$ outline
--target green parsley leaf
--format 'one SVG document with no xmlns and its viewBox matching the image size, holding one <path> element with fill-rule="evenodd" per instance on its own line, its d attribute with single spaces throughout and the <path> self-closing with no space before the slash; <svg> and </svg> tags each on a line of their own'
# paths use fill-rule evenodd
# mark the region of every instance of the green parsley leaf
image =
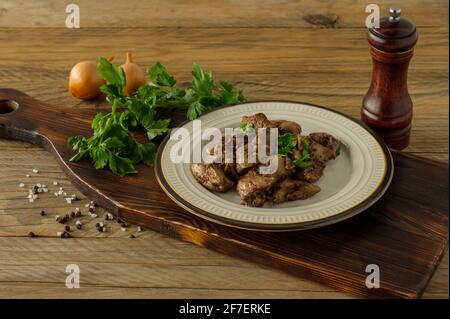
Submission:
<svg viewBox="0 0 450 319">
<path fill-rule="evenodd" d="M 126 84 L 126 79 L 125 74 L 123 70 L 120 66 L 115 64 L 111 64 L 108 60 L 102 57 L 99 60 L 98 67 L 97 65 L 97 70 L 100 76 L 110 84 L 118 86 L 123 88 Z"/>
<path fill-rule="evenodd" d="M 160 86 L 164 86 L 173 87 L 176 83 L 174 77 L 170 75 L 166 69 L 160 62 L 156 62 L 154 66 L 147 70 L 147 73 L 152 82 Z"/>
<path fill-rule="evenodd" d="M 211 96 L 213 95 L 213 91 L 216 87 L 213 79 L 212 72 L 208 71 L 204 71 L 198 64 L 194 64 L 192 70 L 192 85 L 191 87 L 196 93 L 199 97 Z"/>
<path fill-rule="evenodd" d="M 201 115 L 201 114 L 205 108 L 205 106 L 198 100 L 191 103 L 188 108 L 187 115 L 188 119 L 191 120 L 195 120 L 197 117 Z"/>
<path fill-rule="evenodd" d="M 301 154 L 302 156 L 301 158 L 293 161 L 293 164 L 297 167 L 303 169 L 305 169 L 314 165 L 314 161 L 312 160 L 312 156 L 311 154 L 309 145 L 310 145 L 308 138 L 303 138 L 303 149 Z"/>
<path fill-rule="evenodd" d="M 305 169 L 314 165 L 314 162 L 312 161 L 304 161 L 301 159 L 297 159 L 292 161 L 295 166 L 302 169 Z"/>
<path fill-rule="evenodd" d="M 103 145 L 91 148 L 90 153 L 90 155 L 93 160 L 95 164 L 95 168 L 98 169 L 103 169 L 108 163 L 110 157 L 110 153 L 108 149 Z"/>
<path fill-rule="evenodd" d="M 287 156 L 291 155 L 294 149 L 297 145 L 297 137 L 295 134 L 289 133 L 284 133 L 286 134 L 279 135 L 278 138 L 278 154 Z"/>
<path fill-rule="evenodd" d="M 111 154 L 109 158 L 109 167 L 113 172 L 122 177 L 128 174 L 138 173 L 137 172 L 137 171 L 133 165 L 131 159 L 122 157 L 115 154 Z"/>
<path fill-rule="evenodd" d="M 255 127 L 253 125 L 252 123 L 241 123 L 240 128 L 243 132 L 246 132 Z"/>
<path fill-rule="evenodd" d="M 163 135 L 170 131 L 169 125 L 171 120 L 169 119 L 163 119 L 165 120 L 160 120 L 154 121 L 151 126 L 152 127 L 147 128 L 147 136 L 149 140 L 153 140 L 155 137 Z"/>
</svg>

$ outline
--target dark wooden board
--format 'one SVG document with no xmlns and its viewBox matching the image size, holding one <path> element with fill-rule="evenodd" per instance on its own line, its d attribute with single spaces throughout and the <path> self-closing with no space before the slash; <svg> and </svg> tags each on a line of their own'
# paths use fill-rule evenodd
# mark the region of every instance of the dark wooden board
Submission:
<svg viewBox="0 0 450 319">
<path fill-rule="evenodd" d="M 235 229 L 206 221 L 185 211 L 170 200 L 158 185 L 152 168 L 139 166 L 140 174 L 121 178 L 105 170 L 96 171 L 88 159 L 79 163 L 67 163 L 73 152 L 66 145 L 67 137 L 80 134 L 89 135 L 91 118 L 100 110 L 75 109 L 46 105 L 16 90 L 10 89 L 0 89 L 0 137 L 27 141 L 44 147 L 55 155 L 74 184 L 85 194 L 123 220 L 229 255 L 245 259 L 320 282 L 359 296 L 413 298 L 420 297 L 448 245 L 448 224 L 449 190 L 448 165 L 394 153 L 395 166 L 394 179 L 388 191 L 378 203 L 365 212 L 344 222 L 318 229 L 303 231 L 279 233 L 259 232 Z M 367 274 L 365 270 L 368 264 L 379 265 L 381 281 L 379 289 L 368 289 L 365 284 Z M 5 113 L 15 107 L 4 100 L 16 100 L 19 106 L 13 112 Z"/>
</svg>

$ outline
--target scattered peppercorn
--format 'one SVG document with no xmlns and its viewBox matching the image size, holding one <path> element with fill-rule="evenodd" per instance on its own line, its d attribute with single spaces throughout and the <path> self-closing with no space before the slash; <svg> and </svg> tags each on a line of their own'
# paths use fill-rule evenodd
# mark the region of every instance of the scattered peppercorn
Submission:
<svg viewBox="0 0 450 319">
<path fill-rule="evenodd" d="M 110 213 L 109 212 L 105 214 L 104 217 L 105 220 L 114 220 L 114 216 Z"/>
<path fill-rule="evenodd" d="M 33 232 L 29 232 L 28 237 L 32 237 L 30 238 L 36 237 L 36 236 Z"/>
<path fill-rule="evenodd" d="M 61 238 L 70 238 L 71 236 L 68 232 L 64 231 L 62 232 L 57 232 L 57 236 Z"/>
<path fill-rule="evenodd" d="M 68 222 L 69 218 L 69 216 L 67 215 L 63 216 L 65 217 L 60 217 L 57 221 L 62 224 L 63 224 L 67 222 Z"/>
<path fill-rule="evenodd" d="M 40 213 L 41 216 L 45 216 L 46 214 L 44 210 L 43 209 Z"/>
<path fill-rule="evenodd" d="M 66 225 L 64 229 L 66 230 L 64 231 L 70 232 L 71 228 L 70 230 L 70 226 Z"/>
</svg>

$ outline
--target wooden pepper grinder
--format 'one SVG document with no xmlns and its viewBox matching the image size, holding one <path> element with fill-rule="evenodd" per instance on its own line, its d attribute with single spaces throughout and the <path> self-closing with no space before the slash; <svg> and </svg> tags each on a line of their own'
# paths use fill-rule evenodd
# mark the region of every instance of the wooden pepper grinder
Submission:
<svg viewBox="0 0 450 319">
<path fill-rule="evenodd" d="M 372 81 L 369 89 L 363 100 L 361 115 L 362 120 L 382 137 L 389 147 L 399 150 L 406 148 L 409 142 L 412 118 L 412 101 L 409 95 L 407 85 L 407 77 L 409 62 L 413 55 L 413 49 L 418 37 L 415 26 L 407 20 L 400 17 L 401 9 L 390 8 L 389 17 L 381 18 L 379 28 L 369 28 L 367 36 L 373 61 L 373 68 Z"/>
</svg>

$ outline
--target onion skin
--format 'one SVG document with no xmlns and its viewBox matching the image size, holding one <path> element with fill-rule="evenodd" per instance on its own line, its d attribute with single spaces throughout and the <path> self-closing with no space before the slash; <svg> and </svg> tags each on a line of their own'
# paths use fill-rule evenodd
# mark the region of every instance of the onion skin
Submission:
<svg viewBox="0 0 450 319">
<path fill-rule="evenodd" d="M 70 73 L 69 80 L 69 90 L 72 95 L 80 99 L 86 100 L 95 99 L 101 95 L 100 86 L 106 83 L 100 76 L 97 72 L 97 61 L 81 61 L 75 65 L 72 69 Z"/>
<path fill-rule="evenodd" d="M 136 64 L 132 62 L 132 58 L 131 53 L 127 53 L 127 56 L 125 64 L 122 64 L 121 67 L 124 71 L 126 76 L 126 85 L 124 94 L 129 95 L 137 91 L 139 87 L 143 85 L 147 82 L 146 75 L 145 71 L 140 67 Z"/>
</svg>

